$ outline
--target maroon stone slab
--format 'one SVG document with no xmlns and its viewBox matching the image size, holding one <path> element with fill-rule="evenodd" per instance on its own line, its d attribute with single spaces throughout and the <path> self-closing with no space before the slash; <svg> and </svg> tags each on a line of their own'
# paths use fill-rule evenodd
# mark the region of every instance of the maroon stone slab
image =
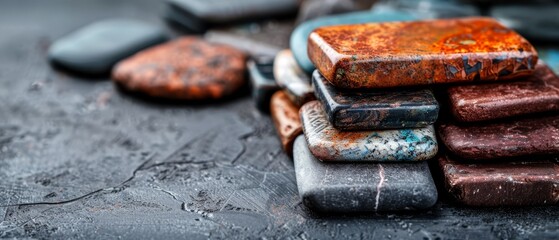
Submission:
<svg viewBox="0 0 559 240">
<path fill-rule="evenodd" d="M 522 115 L 548 111 L 559 110 L 559 78 L 543 61 L 539 61 L 535 68 L 535 74 L 522 80 L 511 82 L 502 82 L 489 84 L 469 85 L 450 87 L 448 90 L 452 112 L 457 120 L 466 122 L 481 121 Z"/>
<path fill-rule="evenodd" d="M 506 206 L 545 205 L 557 204 L 559 201 L 559 165 L 556 158 L 551 158 L 544 160 L 525 162 L 504 162 L 487 164 L 487 163 L 480 164 L 462 163 L 453 160 L 446 156 L 442 156 L 439 160 L 439 165 L 443 173 L 446 188 L 450 195 L 454 197 L 460 203 L 471 206 L 487 206 L 485 207 Z"/>
<path fill-rule="evenodd" d="M 442 141 L 451 152 L 458 156 L 466 159 L 477 160 L 491 159 L 532 155 L 559 154 L 559 115 L 545 117 L 516 120 L 512 120 L 496 123 L 490 123 L 475 125 L 461 126 L 449 124 L 442 124 L 439 128 L 439 134 Z"/>
</svg>

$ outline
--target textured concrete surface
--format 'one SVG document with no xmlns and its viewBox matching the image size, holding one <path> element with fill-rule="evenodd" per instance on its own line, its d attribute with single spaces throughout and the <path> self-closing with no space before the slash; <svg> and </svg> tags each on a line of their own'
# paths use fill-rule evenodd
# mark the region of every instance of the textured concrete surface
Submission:
<svg viewBox="0 0 559 240">
<path fill-rule="evenodd" d="M 419 238 L 434 239 L 551 238 L 559 235 L 559 207 L 479 209 L 462 207 L 443 199 L 432 210 L 416 214 L 394 214 L 346 216 L 335 215 L 327 216 L 314 214 L 303 207 L 298 196 L 292 161 L 283 154 L 270 118 L 256 111 L 248 94 L 226 103 L 191 105 L 152 103 L 117 91 L 109 79 L 85 79 L 50 70 L 46 58 L 46 51 L 52 41 L 77 28 L 95 20 L 117 16 L 137 18 L 160 24 L 161 3 L 149 0 L 97 1 L 53 0 L 49 1 L 7 0 L 0 3 L 0 157 L 0 237 L 59 238 L 157 238 L 176 237 L 192 239 L 219 238 L 254 238 L 258 237 L 302 239 L 319 238 Z M 266 23 L 259 29 L 266 30 L 285 27 L 276 23 Z M 255 31 L 255 39 L 266 39 L 265 34 Z M 274 37 L 273 42 L 283 38 L 286 48 L 288 36 Z M 239 31 L 244 31 L 253 27 L 241 27 Z"/>
</svg>

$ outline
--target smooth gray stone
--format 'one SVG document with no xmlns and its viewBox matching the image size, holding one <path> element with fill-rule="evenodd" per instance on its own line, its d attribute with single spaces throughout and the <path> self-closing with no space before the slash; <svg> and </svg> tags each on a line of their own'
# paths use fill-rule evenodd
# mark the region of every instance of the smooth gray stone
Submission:
<svg viewBox="0 0 559 240">
<path fill-rule="evenodd" d="M 324 163 L 314 157 L 308 148 L 305 138 L 301 135 L 295 140 L 293 153 L 294 163 L 299 194 L 306 206 L 311 209 L 322 212 L 371 212 L 417 210 L 430 208 L 437 202 L 438 194 L 428 166 L 427 162 L 413 163 L 396 163 L 390 164 L 382 163 L 354 164 L 342 163 Z"/>
<path fill-rule="evenodd" d="M 385 11 L 391 8 L 402 11 L 406 11 L 421 19 L 455 18 L 471 16 L 480 16 L 481 13 L 479 8 L 471 4 L 461 3 L 454 0 L 393 0 L 388 2 L 374 5 L 372 10 Z"/>
<path fill-rule="evenodd" d="M 559 41 L 559 22 L 556 15 L 559 14 L 559 4 L 533 5 L 525 4 L 523 5 L 512 5 L 496 6 L 491 9 L 489 14 L 506 26 L 515 30 L 530 40 L 551 41 Z"/>
<path fill-rule="evenodd" d="M 50 48 L 48 54 L 49 60 L 54 64 L 75 72 L 87 74 L 103 74 L 109 72 L 115 63 L 147 47 L 163 42 L 167 40 L 167 36 L 163 29 L 157 26 L 139 21 L 126 19 L 111 19 L 97 22 L 86 26 L 56 41 Z"/>
<path fill-rule="evenodd" d="M 298 64 L 309 76 L 315 68 L 308 56 L 307 45 L 309 36 L 313 30 L 319 27 L 344 24 L 355 24 L 373 22 L 404 21 L 417 19 L 416 17 L 404 11 L 391 10 L 382 12 L 376 11 L 364 11 L 328 16 L 315 19 L 300 24 L 293 32 L 290 38 L 290 47 L 294 57 Z"/>
<path fill-rule="evenodd" d="M 330 15 L 369 9 L 376 0 L 304 0 L 301 4 L 297 18 L 296 22 L 299 24 L 306 21 L 325 16 Z"/>
<path fill-rule="evenodd" d="M 298 6 L 298 0 L 203 0 L 168 0 L 165 16 L 168 20 L 174 21 L 192 32 L 202 32 L 213 26 L 223 24 L 229 24 L 241 21 L 268 18 L 274 16 L 283 16 L 297 13 Z"/>
<path fill-rule="evenodd" d="M 266 58 L 274 58 L 282 49 L 276 46 L 263 42 L 256 41 L 252 39 L 245 37 L 222 31 L 210 30 L 204 34 L 204 39 L 210 42 L 215 43 L 223 44 L 231 46 L 246 53 L 252 57 L 256 59 L 265 57 Z"/>
<path fill-rule="evenodd" d="M 275 80 L 273 74 L 273 58 L 259 58 L 261 59 L 252 60 L 252 59 L 247 62 L 247 67 L 249 74 L 249 78 L 251 82 L 252 92 L 252 97 L 258 110 L 267 114 L 270 110 L 270 100 L 272 96 L 276 91 L 280 89 Z"/>
</svg>

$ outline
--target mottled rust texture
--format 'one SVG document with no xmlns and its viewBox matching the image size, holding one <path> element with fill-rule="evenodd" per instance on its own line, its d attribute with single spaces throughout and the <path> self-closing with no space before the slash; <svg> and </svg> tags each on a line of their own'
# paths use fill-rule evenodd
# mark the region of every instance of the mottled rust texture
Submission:
<svg viewBox="0 0 559 240">
<path fill-rule="evenodd" d="M 448 89 L 452 112 L 456 119 L 467 122 L 488 120 L 535 113 L 548 111 L 559 110 L 559 77 L 543 62 L 539 61 L 535 69 L 534 75 L 518 81 L 475 85 L 468 85 L 452 87 Z"/>
<path fill-rule="evenodd" d="M 532 155 L 559 154 L 559 115 L 546 117 L 516 120 L 506 121 L 508 122 L 493 123 L 471 126 L 460 126 L 449 124 L 442 124 L 439 129 L 440 138 L 450 151 L 460 157 L 473 160 L 482 160 Z"/>
<path fill-rule="evenodd" d="M 299 107 L 293 104 L 284 91 L 278 91 L 271 97 L 270 109 L 273 121 L 277 132 L 284 150 L 288 155 L 292 155 L 293 144 L 297 136 L 302 135 L 302 130 L 301 121 L 299 117 Z"/>
<path fill-rule="evenodd" d="M 544 160 L 501 163 L 481 164 L 461 163 L 450 159 L 449 157 L 441 156 L 439 160 L 439 165 L 442 170 L 444 176 L 446 188 L 450 194 L 459 202 L 466 205 L 490 207 L 503 206 L 548 205 L 557 204 L 559 201 L 559 165 L 556 158 L 551 158 Z"/>
<path fill-rule="evenodd" d="M 521 36 L 490 18 L 464 18 L 460 19 L 432 20 L 427 21 L 376 23 L 333 26 L 318 28 L 309 37 L 308 54 L 317 69 L 335 86 L 343 88 L 373 88 L 470 81 L 483 80 L 481 81 L 511 79 L 531 74 L 538 59 L 537 53 L 533 46 Z"/>
<path fill-rule="evenodd" d="M 147 49 L 119 63 L 113 71 L 112 77 L 119 84 L 130 90 L 141 92 L 150 96 L 166 98 L 191 100 L 218 99 L 230 95 L 240 88 L 245 82 L 245 55 L 236 49 L 223 45 L 209 43 L 195 37 L 185 37 Z"/>
<path fill-rule="evenodd" d="M 316 69 L 313 75 L 313 86 L 317 97 L 321 102 L 327 115 L 329 120 L 335 128 L 343 130 L 362 130 L 385 129 L 426 127 L 433 124 L 436 120 L 438 116 L 439 106 L 432 92 L 426 89 L 410 90 L 396 90 L 392 91 L 382 90 L 350 91 L 342 91 L 337 89 L 326 80 Z"/>
<path fill-rule="evenodd" d="M 273 72 L 277 83 L 281 88 L 285 90 L 287 95 L 295 105 L 301 106 L 305 103 L 314 100 L 315 98 L 310 78 L 299 66 L 296 61 L 291 50 L 281 50 L 276 56 L 274 63 L 274 68 Z"/>
</svg>

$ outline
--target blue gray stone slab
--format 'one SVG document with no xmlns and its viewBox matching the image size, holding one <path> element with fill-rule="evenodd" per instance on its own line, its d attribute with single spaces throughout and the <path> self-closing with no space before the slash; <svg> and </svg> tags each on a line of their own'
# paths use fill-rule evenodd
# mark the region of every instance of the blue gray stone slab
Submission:
<svg viewBox="0 0 559 240">
<path fill-rule="evenodd" d="M 314 156 L 324 161 L 395 162 L 403 162 L 422 161 L 427 160 L 435 156 L 438 150 L 438 144 L 436 139 L 434 127 L 432 125 L 424 128 L 381 130 L 353 131 L 342 131 L 335 128 L 328 120 L 322 106 L 319 101 L 312 101 L 302 106 L 300 111 L 301 119 L 304 133 L 310 149 Z"/>
<path fill-rule="evenodd" d="M 135 20 L 125 19 L 112 19 L 105 20 L 88 25 L 74 32 L 55 41 L 48 51 L 48 58 L 53 64 L 78 73 L 87 74 L 102 74 L 109 73 L 114 64 L 123 59 L 134 54 L 139 51 L 150 46 L 163 42 L 167 40 L 167 36 L 163 29 L 158 26 Z"/>
<path fill-rule="evenodd" d="M 480 16 L 481 14 L 480 10 L 476 5 L 464 3 L 456 0 L 392 0 L 374 5 L 372 9 L 375 11 L 399 10 L 408 12 L 421 19 L 457 18 L 471 16 Z"/>
<path fill-rule="evenodd" d="M 407 12 L 394 10 L 390 11 L 382 12 L 364 11 L 344 14 L 334 15 L 315 19 L 303 23 L 296 28 L 293 32 L 290 39 L 290 47 L 296 60 L 299 65 L 307 74 L 311 74 L 315 68 L 314 66 L 308 57 L 307 50 L 307 41 L 310 34 L 313 30 L 319 27 L 344 24 L 353 24 L 373 22 L 401 21 L 416 20 L 417 18 Z"/>
<path fill-rule="evenodd" d="M 554 4 L 542 4 L 506 5 L 502 5 L 491 7 L 489 15 L 495 18 L 506 26 L 515 30 L 530 40 L 549 41 L 559 41 L 559 22 L 556 15 L 559 13 L 559 3 Z"/>
<path fill-rule="evenodd" d="M 283 50 L 277 54 L 274 63 L 274 76 L 278 85 L 284 90 L 290 99 L 295 105 L 300 106 L 310 101 L 315 99 L 314 91 L 311 85 L 310 77 L 300 68 L 295 60 L 291 51 L 289 50 Z"/>
<path fill-rule="evenodd" d="M 439 106 L 433 94 L 430 90 L 425 89 L 409 90 L 390 90 L 364 89 L 360 91 L 342 91 L 336 88 L 330 83 L 315 69 L 312 77 L 315 94 L 322 104 L 330 122 L 336 128 L 342 130 L 364 130 L 385 129 L 425 127 L 431 125 L 436 121 L 438 116 Z"/>
<path fill-rule="evenodd" d="M 273 59 L 261 59 L 257 60 L 248 60 L 247 65 L 252 88 L 252 97 L 254 101 L 257 108 L 258 109 L 263 112 L 268 113 L 270 109 L 270 100 L 273 94 L 278 90 L 279 90 L 279 86 L 277 85 L 273 75 Z"/>
<path fill-rule="evenodd" d="M 293 155 L 297 184 L 300 197 L 308 208 L 321 212 L 339 212 L 343 213 L 356 212 L 372 212 L 418 210 L 430 208 L 436 203 L 438 196 L 437 190 L 431 175 L 427 162 L 411 163 L 329 163 L 320 161 L 311 154 L 304 136 L 300 136 L 295 140 Z"/>
<path fill-rule="evenodd" d="M 165 15 L 166 19 L 178 24 L 191 32 L 203 32 L 213 26 L 227 24 L 247 20 L 252 20 L 276 16 L 291 15 L 296 13 L 298 8 L 298 0 L 202 0 L 168 0 Z"/>
</svg>

